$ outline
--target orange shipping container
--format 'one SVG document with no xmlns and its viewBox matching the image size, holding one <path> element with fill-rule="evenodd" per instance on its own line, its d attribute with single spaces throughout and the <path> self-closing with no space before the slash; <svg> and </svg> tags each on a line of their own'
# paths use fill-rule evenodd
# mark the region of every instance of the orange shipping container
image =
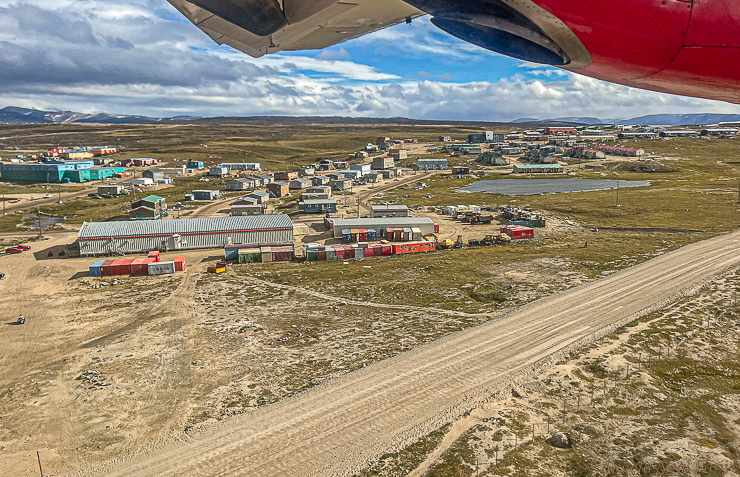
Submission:
<svg viewBox="0 0 740 477">
<path fill-rule="evenodd" d="M 394 244 L 393 247 L 393 255 L 399 255 L 416 253 L 431 252 L 435 251 L 435 242 L 420 242 L 416 243 Z"/>
<path fill-rule="evenodd" d="M 186 267 L 186 258 L 183 256 L 178 256 L 173 259 L 173 260 L 175 264 L 175 270 L 178 271 L 184 271 Z"/>
</svg>

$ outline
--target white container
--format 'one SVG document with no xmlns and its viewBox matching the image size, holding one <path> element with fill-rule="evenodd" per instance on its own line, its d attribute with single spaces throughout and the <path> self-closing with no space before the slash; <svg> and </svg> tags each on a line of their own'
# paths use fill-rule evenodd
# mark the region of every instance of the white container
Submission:
<svg viewBox="0 0 740 477">
<path fill-rule="evenodd" d="M 168 261 L 164 262 L 148 263 L 148 275 L 157 275 L 174 274 L 176 270 L 174 261 Z"/>
</svg>

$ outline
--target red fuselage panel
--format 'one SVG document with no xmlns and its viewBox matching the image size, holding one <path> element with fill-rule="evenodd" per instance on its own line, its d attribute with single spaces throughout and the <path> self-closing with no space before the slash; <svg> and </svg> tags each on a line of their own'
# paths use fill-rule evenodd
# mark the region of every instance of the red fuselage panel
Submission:
<svg viewBox="0 0 740 477">
<path fill-rule="evenodd" d="M 723 100 L 738 103 L 740 98 L 740 0 L 625 0 L 531 0 L 563 21 L 581 41 L 592 57 L 592 66 L 572 71 L 616 83 L 670 93 Z"/>
</svg>

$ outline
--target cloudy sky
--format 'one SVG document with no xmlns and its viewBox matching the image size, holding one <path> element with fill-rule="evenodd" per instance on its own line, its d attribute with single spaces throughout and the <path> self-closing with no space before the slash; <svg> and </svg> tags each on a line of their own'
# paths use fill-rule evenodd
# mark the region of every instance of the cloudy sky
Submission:
<svg viewBox="0 0 740 477">
<path fill-rule="evenodd" d="M 432 26 L 426 17 L 321 51 L 286 53 L 255 59 L 214 43 L 163 0 L 0 0 L 0 107 L 11 105 L 44 109 L 146 115 L 160 117 L 180 115 L 298 115 L 396 117 L 467 120 L 509 120 L 525 117 L 544 118 L 583 116 L 613 119 L 656 113 L 718 112 L 740 114 L 740 106 L 640 91 L 506 58 L 454 39 Z"/>
</svg>

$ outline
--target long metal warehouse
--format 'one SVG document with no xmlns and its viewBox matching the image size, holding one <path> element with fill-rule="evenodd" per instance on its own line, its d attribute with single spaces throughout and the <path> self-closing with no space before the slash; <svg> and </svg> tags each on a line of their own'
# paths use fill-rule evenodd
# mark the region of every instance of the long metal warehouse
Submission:
<svg viewBox="0 0 740 477">
<path fill-rule="evenodd" d="M 96 256 L 118 254 L 140 253 L 153 250 L 168 251 L 195 249 L 220 248 L 234 244 L 243 244 L 247 246 L 276 246 L 293 244 L 293 224 L 288 215 L 263 215 L 257 216 L 219 217 L 144 221 L 83 223 L 78 238 L 81 256 Z"/>
<path fill-rule="evenodd" d="M 423 236 L 435 232 L 435 224 L 433 220 L 427 217 L 393 217 L 391 218 L 365 218 L 335 219 L 333 226 L 334 238 L 342 238 L 342 230 L 349 229 L 376 229 L 379 236 L 383 233 L 382 231 L 388 228 L 420 228 Z"/>
</svg>

